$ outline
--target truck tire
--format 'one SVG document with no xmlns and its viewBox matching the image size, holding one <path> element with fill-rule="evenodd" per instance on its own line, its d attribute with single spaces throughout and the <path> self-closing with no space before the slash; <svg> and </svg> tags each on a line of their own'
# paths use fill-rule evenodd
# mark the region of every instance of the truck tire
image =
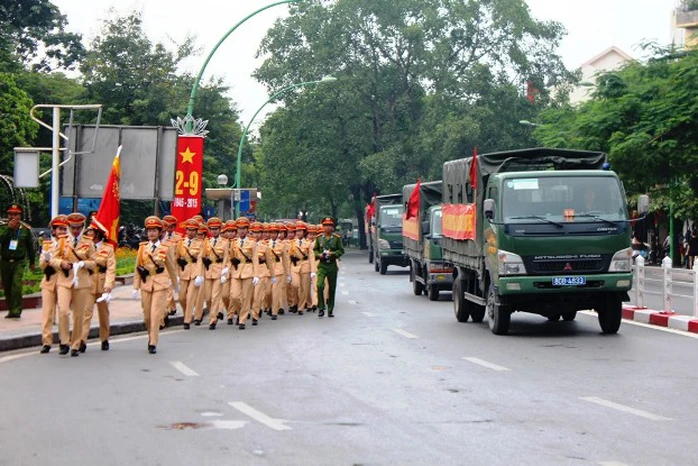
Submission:
<svg viewBox="0 0 698 466">
<path fill-rule="evenodd" d="M 557 322 L 561 318 L 561 314 L 555 314 L 547 316 L 548 321 L 553 322 Z"/>
<path fill-rule="evenodd" d="M 378 259 L 376 258 L 374 262 L 374 271 L 378 272 L 380 269 L 380 265 Z"/>
<path fill-rule="evenodd" d="M 438 287 L 437 287 L 433 285 L 427 287 L 429 301 L 438 301 L 439 299 L 439 291 Z"/>
<path fill-rule="evenodd" d="M 453 293 L 454 313 L 456 317 L 457 321 L 462 323 L 467 322 L 470 315 L 470 302 L 464 298 L 462 281 L 456 277 L 453 282 L 453 288 L 452 286 Z"/>
<path fill-rule="evenodd" d="M 424 287 L 423 283 L 420 282 L 416 280 L 416 276 L 414 267 L 411 267 L 410 272 L 412 282 L 413 290 L 414 295 L 419 296 L 421 296 L 423 292 Z"/>
<path fill-rule="evenodd" d="M 474 303 L 470 303 L 471 305 L 471 318 L 474 323 L 479 323 L 483 322 L 485 315 L 486 311 L 486 307 Z"/>
<path fill-rule="evenodd" d="M 373 255 L 373 251 L 369 251 L 369 263 L 373 263 L 374 261 Z"/>
<path fill-rule="evenodd" d="M 381 275 L 386 275 L 388 266 L 385 262 L 384 264 L 381 260 L 380 264 L 379 271 Z"/>
<path fill-rule="evenodd" d="M 618 332 L 622 319 L 622 301 L 616 296 L 606 298 L 598 304 L 596 309 L 598 316 L 598 320 L 603 333 L 606 334 L 614 334 Z"/>
<path fill-rule="evenodd" d="M 567 322 L 570 322 L 575 320 L 577 313 L 577 311 L 569 311 L 571 312 L 566 312 L 562 314 L 562 319 Z"/>
<path fill-rule="evenodd" d="M 490 282 L 488 290 L 486 307 L 490 329 L 494 335 L 505 335 L 508 333 L 511 319 L 511 314 L 508 309 L 497 302 L 498 301 L 494 285 Z"/>
</svg>

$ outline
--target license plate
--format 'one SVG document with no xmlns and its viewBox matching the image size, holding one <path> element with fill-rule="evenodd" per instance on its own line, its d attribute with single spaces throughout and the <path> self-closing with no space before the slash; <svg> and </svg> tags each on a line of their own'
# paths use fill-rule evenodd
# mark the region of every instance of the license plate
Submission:
<svg viewBox="0 0 698 466">
<path fill-rule="evenodd" d="M 586 285 L 586 277 L 582 276 L 571 276 L 567 277 L 552 277 L 552 286 L 571 286 Z"/>
</svg>

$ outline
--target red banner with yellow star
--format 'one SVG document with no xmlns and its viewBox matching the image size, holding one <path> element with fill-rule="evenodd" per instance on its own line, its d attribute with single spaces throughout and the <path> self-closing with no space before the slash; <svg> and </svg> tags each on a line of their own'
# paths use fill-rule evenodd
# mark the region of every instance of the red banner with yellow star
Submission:
<svg viewBox="0 0 698 466">
<path fill-rule="evenodd" d="M 188 219 L 200 213 L 202 209 L 202 199 L 203 143 L 203 137 L 197 136 L 187 136 L 179 135 L 178 140 L 175 173 L 175 182 L 174 197 L 171 208 L 172 215 L 176 217 L 181 224 Z"/>
</svg>

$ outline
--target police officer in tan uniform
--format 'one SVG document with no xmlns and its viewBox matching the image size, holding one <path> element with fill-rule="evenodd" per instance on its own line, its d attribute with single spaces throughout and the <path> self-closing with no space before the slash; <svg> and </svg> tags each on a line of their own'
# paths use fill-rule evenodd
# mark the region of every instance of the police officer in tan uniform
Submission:
<svg viewBox="0 0 698 466">
<path fill-rule="evenodd" d="M 51 256 L 53 249 L 57 246 L 59 239 L 67 234 L 67 217 L 64 215 L 58 215 L 52 219 L 49 225 L 51 229 L 51 239 L 43 240 L 39 262 L 39 266 L 44 275 L 40 283 L 42 302 L 42 346 L 40 353 L 44 354 L 49 352 L 53 342 L 53 335 L 52 328 L 55 318 L 57 299 L 57 287 L 58 271 L 50 265 Z"/>
<path fill-rule="evenodd" d="M 228 242 L 220 234 L 222 223 L 218 217 L 213 217 L 208 220 L 207 226 L 211 234 L 211 238 L 204 239 L 203 249 L 199 259 L 199 275 L 204 277 L 204 285 L 203 291 L 209 311 L 209 330 L 215 330 L 221 309 L 221 293 L 222 285 L 227 282 L 229 271 L 228 267 L 225 265 L 228 261 Z"/>
<path fill-rule="evenodd" d="M 178 223 L 178 219 L 171 215 L 165 215 L 162 219 L 164 227 L 161 239 L 168 247 L 168 251 L 170 251 L 171 257 L 169 262 L 175 265 L 175 256 L 178 244 L 182 240 L 182 236 L 177 232 L 175 230 Z M 163 317 L 163 321 L 162 325 L 166 324 L 168 320 L 167 317 L 176 314 L 176 305 L 174 297 L 174 293 L 179 287 L 179 283 L 173 283 L 172 287 L 168 289 L 167 302 L 167 312 Z M 174 275 L 180 277 L 175 266 Z"/>
<path fill-rule="evenodd" d="M 298 309 L 298 300 L 299 294 L 298 287 L 298 283 L 292 281 L 286 284 L 286 295 L 289 313 L 297 313 Z M 289 255 L 289 259 L 291 259 L 291 251 L 294 250 L 294 246 L 296 242 L 296 223 L 289 223 L 286 228 L 287 232 L 287 236 L 285 242 Z M 290 270 L 293 277 L 294 266 L 295 267 L 298 261 L 298 258 L 290 261 Z"/>
<path fill-rule="evenodd" d="M 203 285 L 205 281 L 203 274 L 199 275 L 199 266 L 197 262 L 196 274 L 194 281 L 195 286 L 197 289 L 194 313 L 194 325 L 198 326 L 202 323 L 204 310 L 205 294 L 203 289 Z M 197 230 L 197 235 L 196 237 L 202 241 L 202 248 L 203 246 L 203 241 L 209 237 L 209 230 L 203 220 L 198 220 L 201 216 L 197 216 L 192 217 L 198 221 L 199 221 L 199 226 Z"/>
<path fill-rule="evenodd" d="M 270 228 L 269 249 L 272 255 L 273 270 L 273 274 L 275 281 L 272 286 L 271 295 L 271 320 L 277 320 L 277 314 L 283 314 L 284 309 L 283 296 L 285 292 L 285 285 L 291 281 L 290 264 L 288 250 L 283 240 L 278 238 L 281 226 L 277 223 L 271 223 Z"/>
<path fill-rule="evenodd" d="M 316 272 L 314 255 L 311 242 L 305 238 L 307 227 L 304 222 L 298 222 L 296 228 L 296 239 L 291 244 L 290 255 L 290 259 L 292 263 L 292 283 L 298 291 L 298 302 L 297 306 L 298 314 L 302 315 L 304 311 L 309 311 L 311 306 L 310 299 L 310 288 L 312 281 L 315 277 Z"/>
<path fill-rule="evenodd" d="M 244 331 L 246 322 L 251 312 L 253 303 L 254 293 L 254 287 L 258 285 L 260 279 L 254 274 L 258 266 L 257 248 L 255 240 L 248 237 L 248 231 L 250 224 L 249 218 L 243 217 L 239 217 L 236 222 L 238 227 L 238 236 L 231 250 L 231 258 L 233 283 L 231 283 L 231 299 L 239 299 L 240 303 L 240 309 L 238 323 L 238 328 Z"/>
<path fill-rule="evenodd" d="M 134 280 L 133 298 L 137 299 L 140 291 L 141 303 L 144 314 L 144 321 L 149 334 L 148 349 L 149 354 L 155 354 L 158 341 L 161 320 L 167 304 L 167 290 L 172 283 L 176 283 L 176 277 L 168 274 L 173 268 L 168 262 L 170 257 L 167 245 L 160 241 L 160 237 L 164 224 L 157 216 L 151 216 L 145 219 L 145 227 L 149 241 L 141 242 L 138 250 Z"/>
<path fill-rule="evenodd" d="M 96 264 L 96 270 L 92 277 L 94 284 L 86 302 L 83 319 L 82 340 L 80 347 L 80 352 L 85 352 L 87 347 L 85 343 L 89 336 L 95 301 L 98 309 L 99 333 L 102 351 L 109 351 L 109 311 L 108 304 L 111 298 L 111 292 L 114 287 L 116 266 L 114 246 L 108 242 L 108 229 L 93 217 L 90 227 L 84 234 L 91 238 L 95 244 L 94 260 Z"/>
<path fill-rule="evenodd" d="M 57 282 L 58 311 L 60 348 L 59 354 L 66 355 L 71 346 L 71 356 L 78 356 L 82 338 L 83 312 L 93 286 L 92 275 L 96 266 L 93 258 L 95 250 L 93 241 L 83 235 L 85 216 L 80 213 L 72 213 L 67 218 L 69 230 L 69 235 L 59 239 L 58 243 L 51 253 L 51 258 L 49 263 L 54 269 L 59 270 Z M 72 334 L 69 327 L 69 315 L 72 309 Z"/>
<path fill-rule="evenodd" d="M 233 323 L 230 298 L 230 284 L 226 276 L 226 283 L 222 283 L 221 292 L 221 298 L 222 306 L 224 310 L 228 325 L 232 325 Z M 223 225 L 221 232 L 221 236 L 228 241 L 229 248 L 232 241 L 237 236 L 237 227 L 235 224 L 235 220 L 228 220 Z M 223 266 L 230 269 L 230 265 L 229 261 Z M 228 257 L 230 254 L 228 250 Z"/>
<path fill-rule="evenodd" d="M 186 236 L 177 246 L 176 259 L 180 280 L 180 304 L 184 312 L 184 319 L 183 328 L 189 331 L 192 320 L 193 312 L 201 287 L 196 287 L 194 281 L 199 272 L 198 267 L 199 258 L 203 245 L 203 240 L 196 237 L 199 223 L 193 218 L 186 221 L 185 225 L 186 231 Z"/>
<path fill-rule="evenodd" d="M 267 293 L 271 293 L 271 285 L 276 282 L 276 278 L 273 274 L 272 254 L 268 247 L 267 243 L 263 237 L 263 231 L 264 227 L 262 223 L 254 222 L 250 228 L 253 238 L 257 244 L 257 264 L 255 267 L 255 276 L 259 278 L 259 282 L 254 288 L 253 306 L 252 304 L 253 316 L 252 325 L 256 326 L 263 311 Z"/>
</svg>

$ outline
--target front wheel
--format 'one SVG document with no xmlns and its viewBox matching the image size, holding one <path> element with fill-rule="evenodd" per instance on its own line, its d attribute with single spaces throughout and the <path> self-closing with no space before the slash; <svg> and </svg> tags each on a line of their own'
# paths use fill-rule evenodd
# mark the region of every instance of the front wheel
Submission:
<svg viewBox="0 0 698 466">
<path fill-rule="evenodd" d="M 414 296 L 420 296 L 423 292 L 424 288 L 424 284 L 420 282 L 416 279 L 416 275 L 414 267 L 412 267 L 410 271 L 412 282 Z"/>
<path fill-rule="evenodd" d="M 369 263 L 373 263 L 374 261 L 374 254 L 372 249 L 369 249 L 369 253 L 368 255 Z"/>
<path fill-rule="evenodd" d="M 577 313 L 576 311 L 570 311 L 572 312 L 567 312 L 562 314 L 562 317 L 564 321 L 569 322 L 574 321 L 576 317 Z"/>
<path fill-rule="evenodd" d="M 384 263 L 381 261 L 379 270 L 381 275 L 386 275 L 387 271 L 388 264 Z"/>
<path fill-rule="evenodd" d="M 457 321 L 462 323 L 467 322 L 470 315 L 470 302 L 464 298 L 462 282 L 460 279 L 455 279 L 452 286 L 453 293 L 454 313 L 456 317 Z"/>
<path fill-rule="evenodd" d="M 494 335 L 506 335 L 509 330 L 511 315 L 507 308 L 499 303 L 499 298 L 496 293 L 494 285 L 490 282 L 488 290 L 486 309 L 490 329 Z"/>
<path fill-rule="evenodd" d="M 378 260 L 376 259 L 374 262 L 374 271 L 378 272 L 380 269 L 380 265 Z"/>
<path fill-rule="evenodd" d="M 616 297 L 610 297 L 606 298 L 598 304 L 596 309 L 598 316 L 598 320 L 603 333 L 606 334 L 614 334 L 618 332 L 622 319 L 622 301 Z"/>
</svg>

